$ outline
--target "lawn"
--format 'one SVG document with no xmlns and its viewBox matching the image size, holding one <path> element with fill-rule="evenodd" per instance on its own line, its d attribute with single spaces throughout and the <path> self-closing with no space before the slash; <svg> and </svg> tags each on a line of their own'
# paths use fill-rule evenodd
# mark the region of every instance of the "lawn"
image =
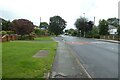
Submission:
<svg viewBox="0 0 120 80">
<path fill-rule="evenodd" d="M 39 43 L 38 41 L 34 42 L 36 41 L 16 41 L 6 42 L 2 44 L 3 48 L 2 46 L 2 59 L 3 57 L 2 62 L 3 62 L 2 65 L 3 69 L 2 72 L 3 70 L 2 77 L 5 78 L 39 78 L 44 76 L 44 73 L 46 73 L 50 71 L 54 58 L 55 53 L 56 49 L 57 43 L 53 41 L 49 42 L 41 42 L 43 40 L 53 40 L 49 37 L 46 37 L 41 39 L 39 38 L 36 39 L 41 41 Z M 35 54 L 40 50 L 48 50 L 49 52 L 48 56 L 46 56 L 41 58 L 37 58 L 31 57 Z"/>
<path fill-rule="evenodd" d="M 40 38 L 35 38 L 35 41 L 54 41 L 49 37 L 42 37 Z"/>
</svg>

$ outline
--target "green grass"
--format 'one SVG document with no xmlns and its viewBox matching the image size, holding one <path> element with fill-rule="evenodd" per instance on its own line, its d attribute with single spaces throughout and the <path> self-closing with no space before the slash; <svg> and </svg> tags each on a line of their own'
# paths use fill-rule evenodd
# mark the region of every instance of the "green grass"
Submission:
<svg viewBox="0 0 120 80">
<path fill-rule="evenodd" d="M 51 37 L 38 37 L 40 38 L 35 38 L 35 41 L 53 41 Z"/>
<path fill-rule="evenodd" d="M 55 42 L 40 42 L 24 41 L 26 42 L 22 41 L 13 41 L 11 42 L 7 42 L 3 43 L 2 51 L 3 49 L 2 55 L 3 61 L 2 65 L 3 69 L 1 70 L 3 70 L 2 77 L 5 78 L 39 78 L 44 76 L 44 73 L 48 73 L 46 72 L 50 71 L 52 63 L 53 63 L 56 47 L 57 43 Z M 32 56 L 38 52 L 40 50 L 48 50 L 49 52 L 48 56 L 40 58 L 33 58 Z M 42 40 L 47 40 L 46 38 L 42 38 Z M 48 39 L 50 39 L 49 36 Z"/>
</svg>

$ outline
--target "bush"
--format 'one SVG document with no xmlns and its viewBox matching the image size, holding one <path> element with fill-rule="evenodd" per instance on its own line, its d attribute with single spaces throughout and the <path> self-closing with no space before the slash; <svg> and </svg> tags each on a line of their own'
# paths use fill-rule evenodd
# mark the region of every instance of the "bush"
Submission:
<svg viewBox="0 0 120 80">
<path fill-rule="evenodd" d="M 6 31 L 8 35 L 9 34 L 15 34 L 15 32 L 13 31 Z"/>
<path fill-rule="evenodd" d="M 40 29 L 35 29 L 34 33 L 37 35 L 45 35 L 45 31 Z"/>
<path fill-rule="evenodd" d="M 34 40 L 34 36 L 32 35 L 22 35 L 24 36 L 19 35 L 18 38 L 18 40 Z"/>
<path fill-rule="evenodd" d="M 3 36 L 7 34 L 7 32 L 5 31 L 0 31 L 0 34 Z"/>
<path fill-rule="evenodd" d="M 91 35 L 87 35 L 84 37 L 88 38 L 92 38 L 92 36 Z"/>
<path fill-rule="evenodd" d="M 92 38 L 92 34 L 93 33 L 89 32 L 87 33 L 86 33 L 85 37 L 88 38 Z"/>
<path fill-rule="evenodd" d="M 95 35 L 92 37 L 99 39 L 100 39 L 100 35 Z"/>
</svg>

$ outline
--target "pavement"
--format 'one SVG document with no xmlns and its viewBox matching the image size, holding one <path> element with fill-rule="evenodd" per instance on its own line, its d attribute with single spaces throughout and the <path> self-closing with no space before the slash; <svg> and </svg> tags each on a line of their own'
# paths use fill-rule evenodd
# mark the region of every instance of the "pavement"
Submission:
<svg viewBox="0 0 120 80">
<path fill-rule="evenodd" d="M 64 40 L 60 37 L 55 39 L 54 37 L 55 41 L 59 42 L 58 43 L 58 46 L 54 62 L 52 70 L 50 77 L 53 78 L 90 78 L 90 75 L 86 73 L 82 65 L 81 64 L 73 54 L 74 52 L 71 50 L 69 48 L 64 42 Z"/>
<path fill-rule="evenodd" d="M 107 42 L 116 43 L 120 44 L 120 41 L 112 40 L 101 39 L 97 39 L 95 40 L 103 41 Z"/>
<path fill-rule="evenodd" d="M 119 42 L 117 41 L 112 40 L 94 39 L 83 38 L 67 36 L 64 36 L 60 37 L 55 37 L 54 40 L 58 42 L 58 46 L 55 58 L 55 62 L 54 60 L 52 71 L 50 75 L 50 78 L 91 78 L 117 78 L 118 76 L 118 44 L 115 44 Z"/>
<path fill-rule="evenodd" d="M 118 76 L 118 46 L 119 44 L 111 42 L 102 41 L 89 38 L 83 38 L 68 36 L 62 36 L 63 38 L 71 49 L 72 50 L 73 50 L 75 55 L 77 55 L 77 57 L 80 61 L 81 63 L 92 78 L 117 78 Z"/>
</svg>

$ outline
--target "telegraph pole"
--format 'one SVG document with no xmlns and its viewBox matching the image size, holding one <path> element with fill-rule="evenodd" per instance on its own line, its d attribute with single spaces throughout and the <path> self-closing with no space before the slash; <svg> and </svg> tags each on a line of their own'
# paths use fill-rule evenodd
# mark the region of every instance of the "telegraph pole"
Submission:
<svg viewBox="0 0 120 80">
<path fill-rule="evenodd" d="M 41 16 L 40 18 L 40 24 L 39 29 L 41 25 Z"/>
<path fill-rule="evenodd" d="M 95 15 L 94 17 L 94 27 L 95 25 Z"/>
<path fill-rule="evenodd" d="M 84 38 L 86 34 L 85 31 L 85 13 L 83 13 L 84 15 Z"/>
</svg>

